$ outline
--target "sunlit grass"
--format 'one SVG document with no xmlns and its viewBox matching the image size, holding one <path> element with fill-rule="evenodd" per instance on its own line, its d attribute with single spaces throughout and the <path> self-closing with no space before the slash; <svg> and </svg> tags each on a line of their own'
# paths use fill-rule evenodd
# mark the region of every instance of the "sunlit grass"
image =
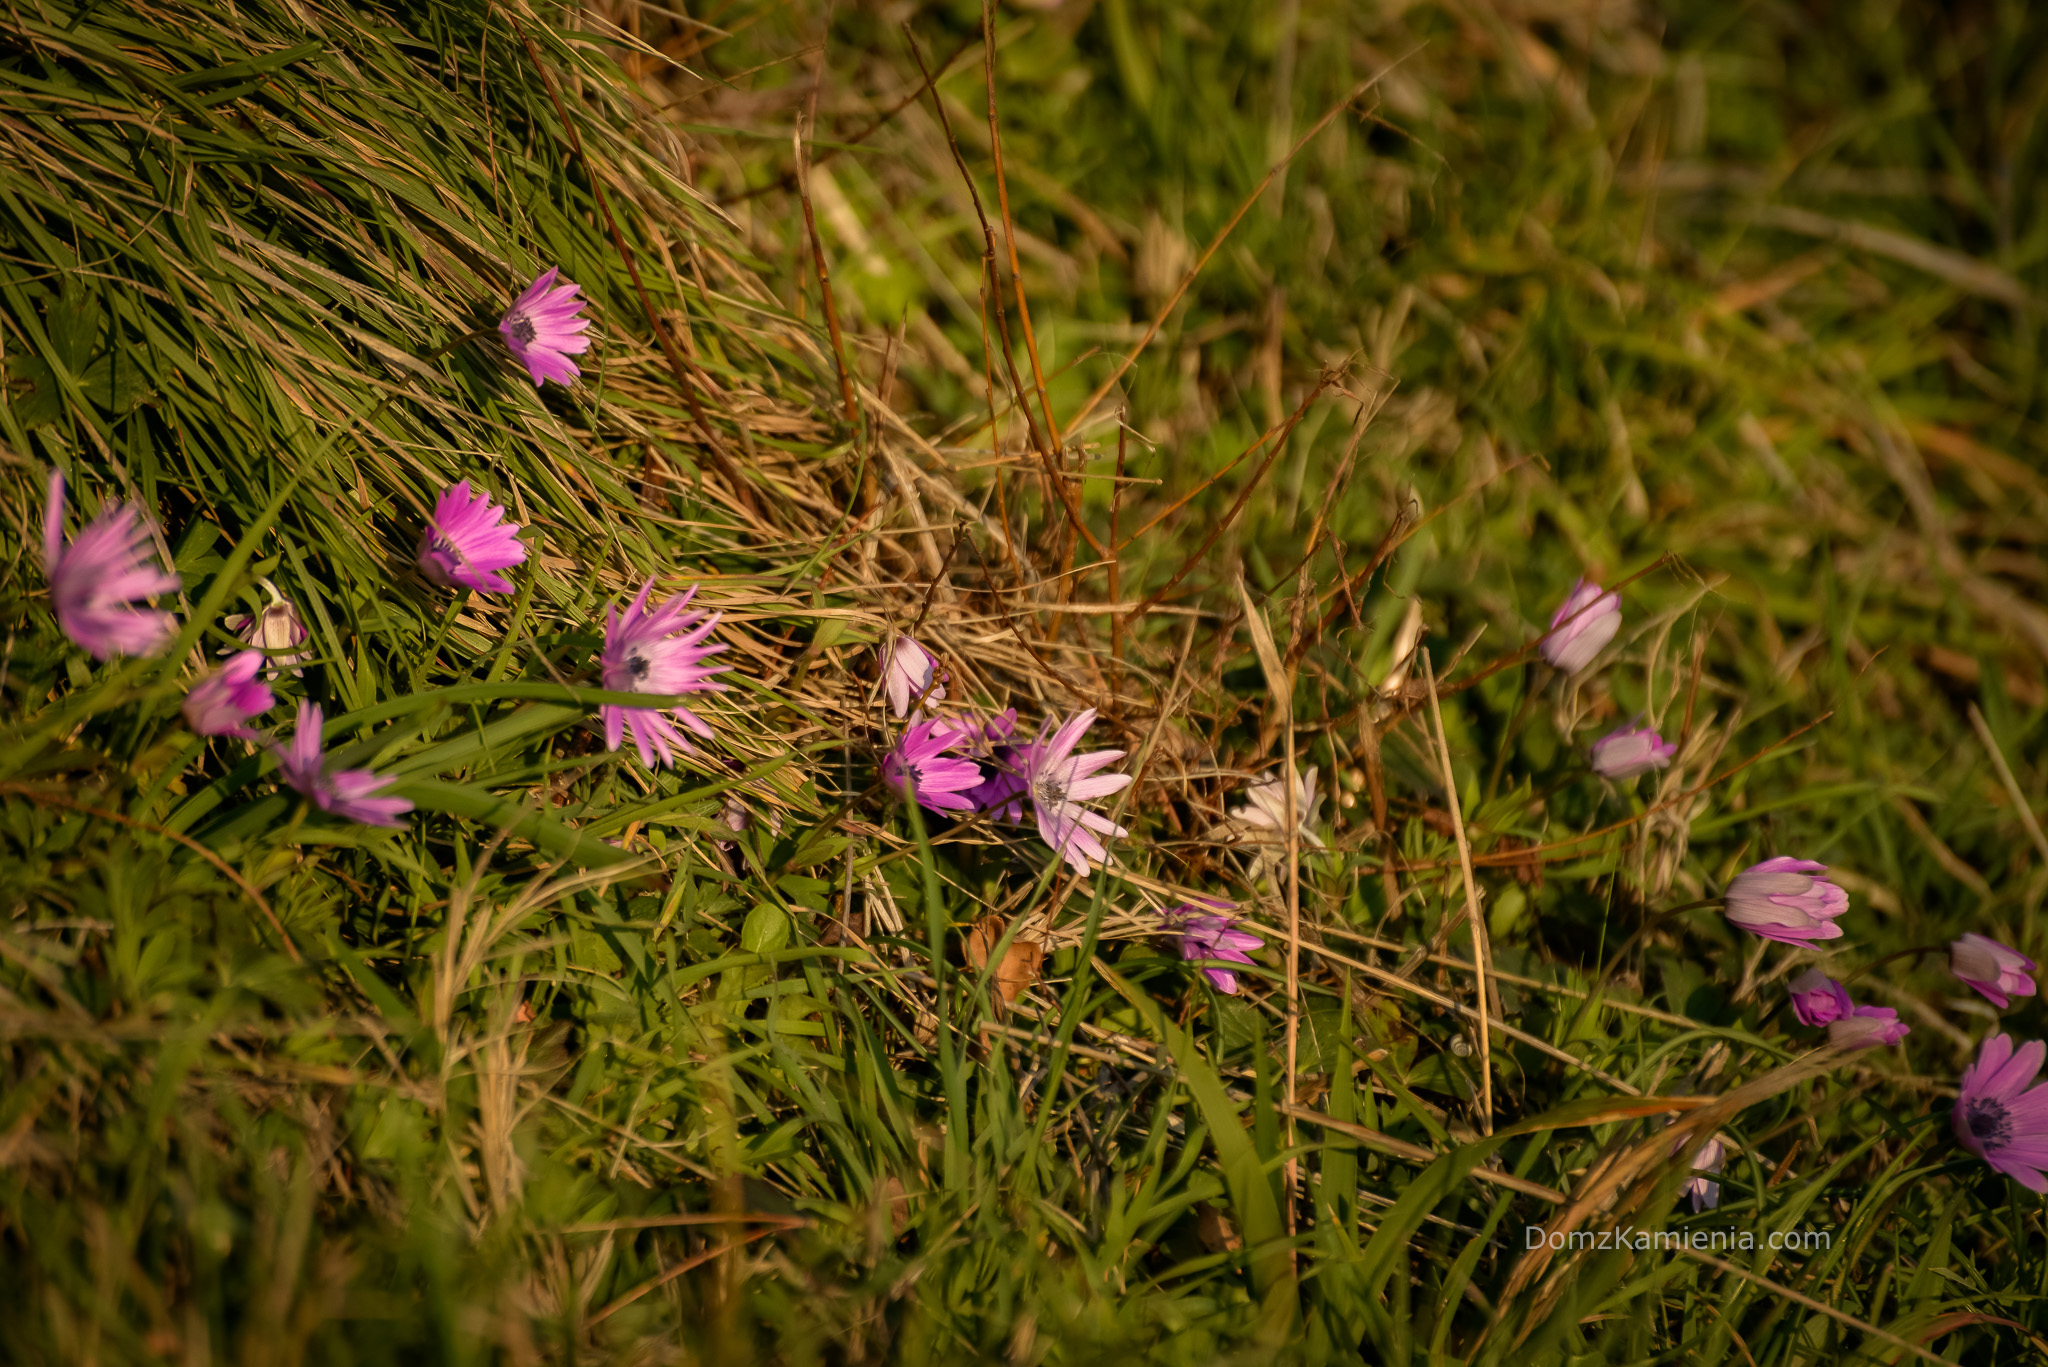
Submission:
<svg viewBox="0 0 2048 1367">
<path fill-rule="evenodd" d="M 0 65 L 6 544 L 0 757 L 0 1256 L 18 1305 L 0 1339 L 22 1361 L 1565 1362 L 2035 1361 L 2046 1340 L 2040 1202 L 1957 1146 L 1946 1117 L 1958 1072 L 1999 1017 L 1946 972 L 1946 941 L 1968 929 L 2038 952 L 2048 857 L 2013 797 L 2042 807 L 2047 496 L 2038 423 L 2040 24 L 2029 15 L 1580 10 L 1069 3 L 994 14 L 1005 185 L 996 185 L 976 12 L 732 5 L 677 19 L 646 9 L 175 3 L 11 11 Z M 888 724 L 871 658 L 891 629 L 939 650 L 951 698 L 1039 717 L 1097 706 L 1129 773 L 1119 871 L 1070 880 L 1026 825 L 916 823 L 875 782 Z M 315 658 L 279 691 L 323 702 L 336 754 L 398 776 L 420 814 L 390 835 L 302 812 L 260 753 L 183 731 L 176 704 L 266 577 L 305 609 Z M 56 466 L 87 510 L 137 497 L 161 519 L 189 634 L 166 660 L 92 668 L 55 630 L 36 566 L 44 472 Z M 652 573 L 723 611 L 732 691 L 702 700 L 720 740 L 671 773 L 604 751 L 594 724 L 603 615 Z M 1804 958 L 1737 932 L 1715 900 L 1738 870 L 1776 853 L 1827 861 L 1854 899 L 1825 967 L 1914 1027 L 1901 1049 L 1815 1058 L 1783 999 Z M 468 475 L 534 530 L 510 599 L 456 598 L 418 576 L 412 544 L 432 498 Z M 482 330 L 548 265 L 582 284 L 599 323 L 583 386 L 538 390 Z M 1304 942 L 1290 1043 L 1286 854 L 1230 846 L 1230 815 L 1290 751 L 1321 778 L 1295 895 Z M 1156 917 L 1194 891 L 1230 898 L 1267 941 L 1231 998 L 1206 987 Z M 1575 684 L 1525 653 L 1575 579 L 1627 580 L 1621 636 Z M 1588 743 L 1638 715 L 1681 744 L 1671 769 L 1616 785 L 1589 773 Z M 1533 1254 L 1526 1233 L 1578 1199 L 1575 1227 L 1706 1235 L 1704 1246 Z M 1481 1064 L 1461 828 L 1502 1012 Z M 1247 200 L 1249 208 L 1088 421 L 1073 419 Z M 1692 1214 L 1684 1155 L 1714 1132 L 1729 1141 L 1718 1211 Z M 1375 82 L 1258 191 L 1291 144 L 1369 77 Z M 811 166 L 791 166 L 824 33 Z M 1036 358 L 1011 281 L 1007 194 Z M 1443 691 L 1439 748 L 1418 643 Z M 2043 1033 L 2034 998 L 2002 1028 Z"/>
</svg>

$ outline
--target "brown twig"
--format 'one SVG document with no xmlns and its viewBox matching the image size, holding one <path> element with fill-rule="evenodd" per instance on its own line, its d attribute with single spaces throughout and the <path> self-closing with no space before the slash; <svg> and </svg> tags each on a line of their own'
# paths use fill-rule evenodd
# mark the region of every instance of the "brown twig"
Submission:
<svg viewBox="0 0 2048 1367">
<path fill-rule="evenodd" d="M 940 585 L 946 582 L 947 576 L 965 535 L 967 524 L 963 522 L 956 525 L 953 541 L 937 573 L 928 587 L 909 633 L 914 637 L 922 627 Z"/>
<path fill-rule="evenodd" d="M 1008 198 L 998 116 L 994 60 L 996 49 L 993 30 L 993 0 L 982 0 L 983 54 L 992 159 L 995 173 L 999 207 L 1022 331 L 1051 449 L 1056 453 L 1064 447 L 1059 426 L 1050 405 L 1022 279 L 1013 219 Z"/>
<path fill-rule="evenodd" d="M 1224 516 L 1215 523 L 1200 545 L 1185 560 L 1169 581 L 1142 601 L 1130 616 L 1130 625 L 1134 626 L 1169 596 L 1203 559 L 1234 522 L 1260 483 L 1285 449 L 1286 441 L 1309 407 L 1331 382 L 1326 375 L 1290 417 L 1265 459 L 1255 471 Z"/>
<path fill-rule="evenodd" d="M 957 167 L 966 186 L 984 238 L 984 308 L 992 301 L 996 312 L 997 338 L 1017 401 L 1017 410 L 1024 419 L 1028 434 L 1044 468 L 1048 495 L 1059 500 L 1072 526 L 1103 559 L 1110 554 L 1084 522 L 1072 490 L 1053 462 L 1053 449 L 1041 435 L 1029 405 L 1024 401 L 1024 389 L 1017 371 L 1003 302 L 995 235 L 941 99 L 934 88 L 933 105 Z M 903 31 L 922 73 L 927 70 L 924 58 L 907 23 Z M 993 381 L 989 386 L 991 408 L 991 442 L 1000 445 L 993 410 Z M 990 349 L 986 322 L 984 318 L 984 353 Z M 1034 368 L 1037 364 L 1034 341 L 1032 355 Z"/>
<path fill-rule="evenodd" d="M 822 63 L 823 51 L 821 46 L 818 70 L 814 78 L 806 114 L 798 120 L 793 131 L 793 144 L 801 207 L 821 292 L 842 400 L 844 417 L 850 428 L 858 423 L 858 409 L 851 376 L 847 362 L 842 331 L 826 258 L 817 226 L 809 186 L 808 167 L 804 149 L 804 131 L 806 122 L 814 121 L 819 89 L 822 83 Z"/>
<path fill-rule="evenodd" d="M 1177 513 L 1277 437 L 1281 437 L 1293 427 L 1320 394 L 1320 389 L 1310 395 L 1290 418 L 1269 427 L 1248 447 L 1228 463 L 1148 520 L 1128 537 L 1118 543 L 1118 550 L 1133 545 L 1165 520 Z"/>
<path fill-rule="evenodd" d="M 828 148 L 810 162 L 812 167 L 821 166 L 853 147 L 858 146 L 889 123 L 906 108 L 947 75 L 951 68 L 975 43 L 975 37 L 971 35 L 939 66 L 936 76 L 927 76 L 923 82 L 855 133 L 839 141 L 838 146 Z M 793 167 L 790 171 L 768 183 L 720 200 L 722 208 L 795 186 L 799 172 Z"/>
<path fill-rule="evenodd" d="M 1109 595 L 1111 603 L 1121 602 L 1120 549 L 1118 538 L 1118 526 L 1124 483 L 1129 428 L 1127 424 L 1128 410 L 1119 410 L 1116 480 L 1112 488 L 1108 543 L 1110 548 L 1107 569 Z M 1111 643 L 1112 697 L 1121 697 L 1123 646 L 1123 615 L 1117 612 L 1110 619 Z"/>
<path fill-rule="evenodd" d="M 1288 649 L 1284 657 L 1290 672 L 1314 642 L 1320 638 L 1320 630 L 1312 636 L 1301 630 L 1313 587 L 1309 574 L 1310 566 L 1328 529 L 1329 515 L 1348 484 L 1355 457 L 1370 421 L 1367 411 L 1362 405 L 1354 424 L 1353 433 L 1324 499 L 1319 502 L 1309 538 L 1300 561 L 1289 571 L 1275 580 L 1277 586 L 1300 574 Z M 1340 563 L 1338 576 L 1342 579 L 1342 567 Z"/>
<path fill-rule="evenodd" d="M 1347 605 L 1356 614 L 1356 596 L 1382 564 L 1406 542 L 1467 497 L 1482 490 L 1496 480 L 1539 458 L 1531 454 L 1500 470 L 1490 479 L 1468 486 L 1427 516 L 1413 523 L 1408 522 L 1406 506 L 1398 514 L 1394 524 L 1376 547 L 1371 561 L 1355 576 L 1323 596 L 1324 603 L 1340 596 L 1346 601 L 1331 605 L 1318 631 L 1326 632 Z"/>
<path fill-rule="evenodd" d="M 1267 187 L 1318 134 L 1363 93 L 1372 87 L 1403 58 L 1356 86 L 1330 108 L 1293 145 L 1285 155 L 1271 167 L 1211 241 L 1171 295 L 1159 309 L 1141 338 L 1067 424 L 1067 431 L 1079 428 L 1151 343 L 1183 296 L 1240 222 L 1263 195 Z"/>
</svg>

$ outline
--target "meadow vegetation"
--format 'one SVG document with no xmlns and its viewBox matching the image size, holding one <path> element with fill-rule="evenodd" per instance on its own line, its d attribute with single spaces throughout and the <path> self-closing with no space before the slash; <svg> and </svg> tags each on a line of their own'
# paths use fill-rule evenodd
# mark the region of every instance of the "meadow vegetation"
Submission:
<svg viewBox="0 0 2048 1367">
<path fill-rule="evenodd" d="M 2048 1036 L 2038 995 L 1999 1007 L 1950 973 L 1950 941 L 1973 932 L 2040 957 L 2048 886 L 2048 441 L 2039 417 L 2048 214 L 2048 22 L 2024 5 L 1066 0 L 537 5 L 525 0 L 32 0 L 0 15 L 0 1232 L 0 1357 L 17 1362 L 2024 1363 L 2048 1353 L 2042 1200 L 1960 1144 L 1949 1114 L 1985 1039 Z M 880 664 L 907 635 L 936 657 L 922 706 L 955 721 L 1017 709 L 1019 741 L 1087 710 L 1128 785 L 1095 805 L 1127 830 L 1085 874 L 997 804 L 961 817 L 902 802 L 885 761 L 906 725 Z M 179 704 L 276 593 L 303 618 L 265 733 L 316 701 L 331 761 L 388 775 L 411 811 L 380 828 L 302 802 L 264 745 L 193 734 Z M 182 584 L 166 649 L 96 661 L 62 629 L 40 556 L 49 472 L 69 481 L 68 532 L 133 501 Z M 606 744 L 606 620 L 649 581 L 716 614 L 725 689 L 688 698 L 713 735 L 666 765 Z M 510 594 L 468 593 L 422 572 L 418 542 L 441 490 L 468 478 L 524 529 Z M 1836 939 L 1780 944 L 1728 918 L 1737 875 L 1778 856 L 1821 862 L 1850 899 Z M 582 286 L 594 341 L 575 384 L 539 383 L 506 352 L 499 317 L 549 267 Z M 1619 593 L 1620 629 L 1585 667 L 1558 666 L 1553 613 L 1583 579 Z M 1880 1048 L 1805 1024 L 1812 967 L 1911 1030 Z M 1595 770 L 1594 740 L 1637 724 L 1672 743 L 1668 765 L 1622 779 Z M 1189 935 L 1177 908 L 1217 912 L 1260 944 Z"/>
</svg>

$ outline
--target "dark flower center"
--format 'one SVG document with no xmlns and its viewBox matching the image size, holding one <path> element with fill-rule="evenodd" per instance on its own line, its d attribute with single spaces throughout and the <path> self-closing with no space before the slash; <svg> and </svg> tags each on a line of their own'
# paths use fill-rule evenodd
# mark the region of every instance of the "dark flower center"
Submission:
<svg viewBox="0 0 2048 1367">
<path fill-rule="evenodd" d="M 536 325 L 530 317 L 524 313 L 514 313 L 506 321 L 507 327 L 520 344 L 529 345 L 533 343 L 537 335 Z"/>
<path fill-rule="evenodd" d="M 650 670 L 650 663 L 645 656 L 637 653 L 628 656 L 626 662 L 627 671 L 635 681 L 644 679 Z"/>
<path fill-rule="evenodd" d="M 1038 780 L 1036 791 L 1040 801 L 1048 805 L 1057 805 L 1066 801 L 1067 787 L 1065 782 L 1056 777 L 1047 776 Z"/>
<path fill-rule="evenodd" d="M 1964 1103 L 1964 1122 L 1969 1131 L 1988 1152 L 2006 1147 L 2012 1140 L 2012 1128 L 2008 1110 L 2002 1102 L 1988 1098 L 1975 1098 Z"/>
</svg>

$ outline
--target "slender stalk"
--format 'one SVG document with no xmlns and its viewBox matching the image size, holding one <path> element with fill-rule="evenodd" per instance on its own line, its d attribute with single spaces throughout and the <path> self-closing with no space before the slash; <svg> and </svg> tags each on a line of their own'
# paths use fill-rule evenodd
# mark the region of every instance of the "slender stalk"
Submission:
<svg viewBox="0 0 2048 1367">
<path fill-rule="evenodd" d="M 1490 1137 L 1493 1132 L 1493 1095 L 1490 1058 L 1491 1011 L 1489 1004 L 1496 994 L 1490 978 L 1490 956 L 1484 921 L 1477 897 L 1471 849 L 1462 817 L 1461 804 L 1445 733 L 1430 654 L 1425 648 L 1419 651 L 1430 699 L 1437 748 L 1459 855 L 1466 903 L 1465 913 L 1470 922 L 1478 1000 L 1482 1133 Z"/>
<path fill-rule="evenodd" d="M 1116 480 L 1112 490 L 1109 528 L 1108 589 L 1111 604 L 1121 603 L 1120 546 L 1118 538 L 1118 523 L 1124 486 L 1128 435 L 1128 408 L 1119 411 Z M 1110 618 L 1112 698 L 1120 697 L 1122 685 L 1123 634 L 1123 618 L 1121 613 L 1112 613 Z"/>
<path fill-rule="evenodd" d="M 850 427 L 858 423 L 858 407 L 846 358 L 843 336 L 827 262 L 815 218 L 804 151 L 804 119 L 799 119 L 793 133 L 793 144 L 798 176 L 799 195 L 814 266 L 819 283 L 843 406 L 843 417 Z M 816 89 L 814 85 L 811 103 L 811 117 L 815 117 Z"/>
<path fill-rule="evenodd" d="M 1064 445 L 1058 423 L 1050 405 L 1026 296 L 1022 283 L 1015 228 L 1008 198 L 997 106 L 994 59 L 993 0 L 983 0 L 982 11 L 984 65 L 992 158 L 995 172 L 999 206 L 1020 322 L 1051 449 L 1057 454 Z"/>
</svg>

